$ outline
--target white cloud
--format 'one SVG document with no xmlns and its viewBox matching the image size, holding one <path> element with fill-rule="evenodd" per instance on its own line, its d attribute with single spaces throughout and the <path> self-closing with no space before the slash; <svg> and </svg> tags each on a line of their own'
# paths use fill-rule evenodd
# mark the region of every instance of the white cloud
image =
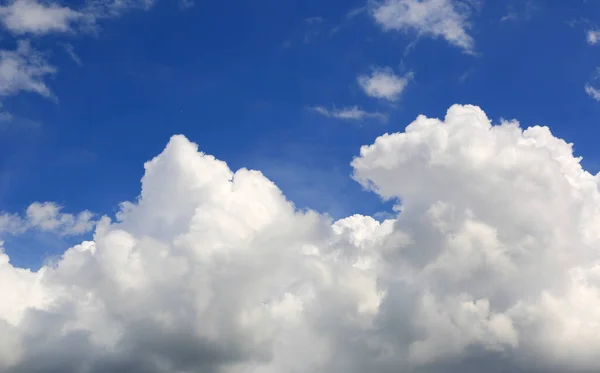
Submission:
<svg viewBox="0 0 600 373">
<path fill-rule="evenodd" d="M 149 9 L 154 5 L 154 0 L 97 0 L 87 1 L 84 7 L 76 9 L 60 5 L 58 2 L 30 0 L 13 0 L 0 7 L 0 21 L 7 30 L 16 35 L 26 34 L 41 35 L 52 33 L 63 33 L 94 30 L 97 26 L 97 20 L 121 16 L 125 12 L 132 9 Z M 189 8 L 194 4 L 192 0 L 180 1 L 180 7 Z"/>
<path fill-rule="evenodd" d="M 225 163 L 197 151 L 197 147 L 182 136 L 174 136 L 161 154 L 146 164 L 141 193 L 135 203 L 124 203 L 116 221 L 105 219 L 98 226 L 93 240 L 69 249 L 59 261 L 36 272 L 12 267 L 6 255 L 0 254 L 0 371 L 11 373 L 44 371 L 77 372 L 210 372 L 389 373 L 411 371 L 426 373 L 459 372 L 594 372 L 597 368 L 597 352 L 600 347 L 600 263 L 596 254 L 600 243 L 600 196 L 598 178 L 584 171 L 572 153 L 572 146 L 553 136 L 545 126 L 522 130 L 515 121 L 492 125 L 479 107 L 452 106 L 443 121 L 420 116 L 402 132 L 382 135 L 372 145 L 363 147 L 352 163 L 355 179 L 384 198 L 402 199 L 402 213 L 381 223 L 370 217 L 357 215 L 334 222 L 311 211 L 297 211 L 276 186 L 256 170 L 231 171 Z"/>
<path fill-rule="evenodd" d="M 3 213 L 0 216 L 0 234 L 6 233 L 11 234 L 17 234 L 21 233 L 27 229 L 24 222 L 19 215 L 15 214 Z"/>
<path fill-rule="evenodd" d="M 4 6 L 0 6 L 0 19 L 4 26 L 11 32 L 17 34 L 31 33 L 34 34 L 44 34 L 54 32 L 66 32 L 71 31 L 72 24 L 82 19 L 84 15 L 67 7 L 61 6 L 55 3 L 41 3 L 34 0 L 15 0 Z"/>
<path fill-rule="evenodd" d="M 600 30 L 588 30 L 587 33 L 587 41 L 590 45 L 594 45 L 598 43 L 600 40 Z"/>
<path fill-rule="evenodd" d="M 42 230 L 56 232 L 63 235 L 83 234 L 92 230 L 96 223 L 93 219 L 93 214 L 88 211 L 83 211 L 76 215 L 61 212 L 62 207 L 52 202 L 46 202 L 44 203 L 34 203 L 29 206 L 26 213 L 29 223 L 32 227 L 38 228 Z"/>
<path fill-rule="evenodd" d="M 94 214 L 89 211 L 83 211 L 75 215 L 62 212 L 62 207 L 52 202 L 45 202 L 43 203 L 35 202 L 28 207 L 24 216 L 6 213 L 0 214 L 0 235 L 5 234 L 15 235 L 20 234 L 32 229 L 55 233 L 59 235 L 80 235 L 89 232 L 93 230 L 97 222 L 94 218 Z"/>
<path fill-rule="evenodd" d="M 585 86 L 585 92 L 596 101 L 600 101 L 600 90 L 599 90 L 588 84 L 588 85 Z"/>
<path fill-rule="evenodd" d="M 474 41 L 467 31 L 470 26 L 468 21 L 469 13 L 466 3 L 454 0 L 385 0 L 376 4 L 371 12 L 377 23 L 381 25 L 384 30 L 412 30 L 421 35 L 437 38 L 442 37 L 452 44 L 468 52 L 472 52 L 474 47 Z"/>
<path fill-rule="evenodd" d="M 357 106 L 349 107 L 341 109 L 335 109 L 331 110 L 326 108 L 322 106 L 318 106 L 311 108 L 316 112 L 324 116 L 340 119 L 347 120 L 363 120 L 367 118 L 373 118 L 378 119 L 383 121 L 387 120 L 387 116 L 381 113 L 373 112 L 375 113 L 367 112 L 362 110 Z"/>
<path fill-rule="evenodd" d="M 87 32 L 96 30 L 98 26 L 97 22 L 104 18 L 120 16 L 124 11 L 137 8 L 148 9 L 153 5 L 153 0 L 94 0 L 86 2 L 84 7 L 77 10 L 61 5 L 57 2 L 49 1 L 23 0 L 11 0 L 0 6 L 0 24 L 11 33 L 18 36 L 27 35 L 38 36 L 55 33 L 73 33 L 83 31 Z M 56 68 L 49 64 L 45 56 L 34 49 L 28 40 L 18 40 L 17 50 L 0 50 L 0 97 L 15 95 L 22 91 L 32 92 L 47 97 L 53 97 L 44 79 L 56 72 Z M 72 45 L 68 44 L 63 44 L 67 53 L 77 64 L 81 64 L 80 58 L 76 55 Z M 12 117 L 10 113 L 0 112 L 0 120 L 7 121 Z"/>
<path fill-rule="evenodd" d="M 50 98 L 51 92 L 43 80 L 47 75 L 52 75 L 57 71 L 54 67 L 48 64 L 43 55 L 33 49 L 27 41 L 19 41 L 16 50 L 0 50 L 0 96 L 10 96 L 22 91 L 33 92 Z"/>
<path fill-rule="evenodd" d="M 367 11 L 367 7 L 363 6 L 361 7 L 353 8 L 346 13 L 346 18 L 350 19 L 354 18 L 359 15 Z"/>
<path fill-rule="evenodd" d="M 403 77 L 397 75 L 389 68 L 377 68 L 369 75 L 360 75 L 357 80 L 364 93 L 371 97 L 382 99 L 385 99 L 392 102 L 397 101 L 412 77 L 412 74 L 410 73 Z"/>
</svg>

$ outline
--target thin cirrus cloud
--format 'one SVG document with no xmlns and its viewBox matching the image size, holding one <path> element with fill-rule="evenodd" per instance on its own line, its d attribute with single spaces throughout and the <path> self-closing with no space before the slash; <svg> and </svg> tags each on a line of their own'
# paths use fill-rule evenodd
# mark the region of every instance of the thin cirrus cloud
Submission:
<svg viewBox="0 0 600 373">
<path fill-rule="evenodd" d="M 370 11 L 374 19 L 384 30 L 413 31 L 419 35 L 437 38 L 443 38 L 451 44 L 462 49 L 466 52 L 473 53 L 474 47 L 474 39 L 468 34 L 470 11 L 468 4 L 457 0 L 385 0 L 373 6 Z"/>
<path fill-rule="evenodd" d="M 354 120 L 358 121 L 363 120 L 369 118 L 377 119 L 381 121 L 386 121 L 388 117 L 384 114 L 376 112 L 368 112 L 361 109 L 357 106 L 355 106 L 339 109 L 329 109 L 323 106 L 316 106 L 311 108 L 315 112 L 319 114 L 327 117 L 339 119 L 344 120 Z"/>
<path fill-rule="evenodd" d="M 597 249 L 600 245 L 600 194 L 595 176 L 583 170 L 570 145 L 543 127 L 521 128 L 515 120 L 493 125 L 479 107 L 454 105 L 441 120 L 420 115 L 404 131 L 380 136 L 352 161 L 353 178 L 366 189 L 402 204 L 402 212 L 381 222 L 370 216 L 355 215 L 336 221 L 310 210 L 297 210 L 276 185 L 259 172 L 243 169 L 234 172 L 223 162 L 201 152 L 184 136 L 174 136 L 161 154 L 146 163 L 139 199 L 123 204 L 115 222 L 105 217 L 97 225 L 93 241 L 86 241 L 67 250 L 62 257 L 37 271 L 14 267 L 5 253 L 0 253 L 0 371 L 8 373 L 57 372 L 69 373 L 142 372 L 151 373 L 206 372 L 392 373 L 408 371 L 426 373 L 463 372 L 568 373 L 597 372 L 597 352 L 600 347 L 600 297 Z M 59 219 L 53 209 L 35 215 L 52 228 Z"/>
<path fill-rule="evenodd" d="M 392 69 L 388 68 L 375 68 L 370 75 L 362 75 L 358 76 L 357 81 L 359 85 L 365 94 L 373 98 L 384 99 L 388 101 L 394 102 L 398 100 L 413 76 L 413 74 L 409 73 L 404 76 L 399 76 L 394 73 Z"/>
</svg>

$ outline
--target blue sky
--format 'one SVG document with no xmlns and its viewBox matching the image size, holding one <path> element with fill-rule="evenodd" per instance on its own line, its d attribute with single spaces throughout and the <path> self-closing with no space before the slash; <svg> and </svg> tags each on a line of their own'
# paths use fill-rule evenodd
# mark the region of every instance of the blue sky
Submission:
<svg viewBox="0 0 600 373">
<path fill-rule="evenodd" d="M 361 1 L 245 1 L 180 3 L 160 0 L 150 4 L 127 2 L 116 12 L 96 16 L 92 24 L 67 23 L 66 31 L 56 26 L 36 29 L 4 20 L 0 49 L 13 52 L 19 43 L 29 43 L 27 55 L 53 71 L 36 78 L 48 89 L 2 88 L 2 111 L 11 117 L 0 123 L 0 210 L 21 213 L 34 201 L 53 201 L 69 212 L 87 210 L 112 216 L 122 201 L 136 199 L 145 162 L 161 152 L 171 135 L 182 133 L 198 144 L 201 150 L 227 162 L 233 170 L 242 167 L 262 170 L 299 207 L 310 207 L 338 218 L 357 213 L 373 215 L 390 209 L 376 195 L 363 193 L 360 185 L 352 180 L 350 162 L 362 146 L 384 133 L 400 131 L 420 114 L 441 118 L 452 103 L 480 105 L 493 120 L 517 118 L 524 127 L 539 124 L 548 125 L 556 136 L 575 143 L 575 153 L 584 157 L 583 164 L 593 174 L 600 170 L 600 155 L 597 144 L 600 104 L 584 86 L 594 87 L 596 68 L 600 62 L 600 45 L 594 45 L 593 33 L 600 24 L 600 3 L 591 1 L 475 1 L 459 3 L 464 29 L 473 44 L 469 47 L 413 25 L 389 30 L 373 15 L 377 4 Z M 50 254 L 56 254 L 69 238 L 32 233 L 5 239 L 13 262 L 33 267 Z M 392 99 L 367 93 L 358 77 L 372 77 L 378 70 L 405 83 Z M 85 3 L 64 1 L 57 6 L 84 13 Z M 41 250 L 18 250 L 35 242 Z M 349 118 L 335 117 L 354 109 Z"/>
<path fill-rule="evenodd" d="M 0 373 L 185 373 L 398 373 L 597 373 L 600 347 L 600 207 L 600 0 L 271 0 L 249 1 L 163 0 L 0 0 Z"/>
</svg>

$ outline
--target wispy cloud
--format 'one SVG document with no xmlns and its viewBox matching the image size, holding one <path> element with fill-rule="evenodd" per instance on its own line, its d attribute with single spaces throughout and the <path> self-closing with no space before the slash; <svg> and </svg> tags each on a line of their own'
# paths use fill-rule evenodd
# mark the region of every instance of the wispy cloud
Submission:
<svg viewBox="0 0 600 373">
<path fill-rule="evenodd" d="M 179 5 L 180 9 L 187 9 L 191 8 L 195 5 L 195 1 L 193 0 L 179 0 Z"/>
<path fill-rule="evenodd" d="M 391 68 L 384 68 L 378 67 L 373 69 L 373 72 L 369 75 L 360 75 L 357 79 L 358 83 L 366 95 L 374 98 L 383 99 L 393 102 L 397 101 L 404 90 L 412 78 L 413 74 L 409 73 L 404 76 L 399 76 L 395 74 Z"/>
<path fill-rule="evenodd" d="M 437 38 L 443 38 L 452 44 L 468 52 L 473 52 L 474 46 L 474 41 L 467 31 L 470 27 L 469 18 L 471 12 L 469 7 L 466 3 L 449 0 L 386 0 L 371 8 L 371 14 L 379 25 L 385 30 L 396 30 L 403 31 L 412 30 L 421 35 Z"/>
<path fill-rule="evenodd" d="M 369 118 L 377 119 L 383 121 L 387 121 L 387 116 L 384 114 L 376 112 L 368 112 L 361 109 L 357 106 L 350 107 L 339 109 L 328 109 L 322 106 L 317 106 L 310 108 L 314 111 L 324 116 L 334 118 L 345 120 L 363 120 Z"/>
<path fill-rule="evenodd" d="M 354 8 L 350 10 L 346 13 L 346 18 L 353 18 L 367 11 L 367 7 L 362 7 Z"/>
<path fill-rule="evenodd" d="M 55 98 L 46 82 L 46 78 L 56 73 L 56 68 L 49 63 L 45 55 L 34 49 L 29 39 L 45 35 L 89 33 L 97 31 L 99 20 L 119 16 L 128 9 L 149 9 L 153 4 L 153 0 L 87 0 L 84 5 L 76 9 L 62 5 L 58 1 L 44 0 L 10 0 L 0 6 L 0 25 L 13 35 L 21 39 L 17 41 L 17 47 L 13 50 L 8 49 L 0 50 L 0 104 L 3 97 L 15 95 L 22 91 L 36 93 L 48 98 Z M 81 64 L 81 60 L 75 53 L 72 44 L 64 43 L 62 45 L 67 53 L 77 64 Z M 0 110 L 0 120 L 10 120 L 11 114 Z"/>
<path fill-rule="evenodd" d="M 514 21 L 518 19 L 518 15 L 516 12 L 512 11 L 510 11 L 510 12 L 502 17 L 501 18 L 500 20 L 501 22 Z"/>
<path fill-rule="evenodd" d="M 588 30 L 586 33 L 587 42 L 591 45 L 593 45 L 597 44 L 600 40 L 600 30 L 596 29 L 592 29 L 594 30 Z"/>
<path fill-rule="evenodd" d="M 86 5 L 77 9 L 61 5 L 57 2 L 32 0 L 13 0 L 0 7 L 0 23 L 11 33 L 17 35 L 29 34 L 34 35 L 41 35 L 53 33 L 74 33 L 84 30 L 88 31 L 96 28 L 97 21 L 104 18 L 111 18 L 120 16 L 126 11 L 132 9 L 149 9 L 154 4 L 154 0 L 93 0 L 86 2 Z M 193 4 L 193 0 L 180 0 L 187 5 Z"/>
<path fill-rule="evenodd" d="M 589 84 L 588 83 L 585 87 L 585 92 L 592 98 L 597 101 L 600 101 L 600 90 L 594 87 Z"/>
<path fill-rule="evenodd" d="M 85 18 L 84 14 L 67 7 L 62 6 L 55 3 L 43 3 L 32 0 L 17 0 L 0 7 L 0 21 L 9 32 L 19 35 L 28 33 L 33 34 L 61 33 L 72 31 L 72 24 L 80 21 Z"/>
<path fill-rule="evenodd" d="M 56 69 L 47 62 L 43 55 L 33 49 L 28 41 L 20 41 L 15 51 L 5 50 L 0 51 L 0 97 L 9 96 L 13 95 L 21 91 L 33 92 L 46 97 L 51 97 L 51 91 L 44 82 L 43 78 L 56 72 Z"/>
<path fill-rule="evenodd" d="M 321 23 L 325 20 L 322 17 L 318 16 L 315 16 L 311 17 L 304 19 L 305 22 L 310 24 L 315 23 Z"/>
<path fill-rule="evenodd" d="M 79 56 L 75 53 L 73 45 L 69 43 L 64 43 L 66 44 L 63 44 L 65 51 L 74 62 L 78 65 L 82 65 L 82 62 Z"/>
</svg>

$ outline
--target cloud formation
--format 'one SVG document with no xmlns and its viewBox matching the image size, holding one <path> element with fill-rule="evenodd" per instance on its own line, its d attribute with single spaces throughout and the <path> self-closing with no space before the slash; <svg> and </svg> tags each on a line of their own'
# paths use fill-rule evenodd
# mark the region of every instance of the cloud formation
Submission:
<svg viewBox="0 0 600 373">
<path fill-rule="evenodd" d="M 4 27 L 12 33 L 17 35 L 26 33 L 37 34 L 57 33 L 72 31 L 72 24 L 84 18 L 83 14 L 67 7 L 62 6 L 56 3 L 43 3 L 32 0 L 15 0 L 5 5 L 0 7 L 0 19 Z"/>
<path fill-rule="evenodd" d="M 0 235 L 5 234 L 17 235 L 31 229 L 35 229 L 47 232 L 51 232 L 62 236 L 83 234 L 93 230 L 97 222 L 94 218 L 94 214 L 86 210 L 76 214 L 66 213 L 62 212 L 63 207 L 53 202 L 36 202 L 28 206 L 24 216 L 7 213 L 0 214 Z"/>
<path fill-rule="evenodd" d="M 387 120 L 387 116 L 385 114 L 374 112 L 368 112 L 361 109 L 357 106 L 349 107 L 341 109 L 334 109 L 330 110 L 322 106 L 316 106 L 311 109 L 324 116 L 334 118 L 345 120 L 363 120 L 367 118 L 373 118 L 378 119 L 383 121 Z"/>
<path fill-rule="evenodd" d="M 590 84 L 586 84 L 585 87 L 585 92 L 592 98 L 597 101 L 600 101 L 600 90 L 599 90 L 591 85 Z"/>
<path fill-rule="evenodd" d="M 126 11 L 132 9 L 148 9 L 154 4 L 153 0 L 96 0 L 88 1 L 77 9 L 71 8 L 54 1 L 20 0 L 11 0 L 0 6 L 0 25 L 10 33 L 19 38 L 26 37 L 37 37 L 50 34 L 72 34 L 96 31 L 100 20 L 120 16 Z M 15 95 L 23 91 L 36 93 L 46 97 L 53 97 L 44 79 L 56 73 L 56 68 L 50 64 L 44 55 L 33 48 L 31 42 L 26 39 L 16 40 L 17 46 L 15 50 L 6 49 L 0 51 L 0 100 L 5 96 Z M 75 54 L 72 45 L 63 43 L 68 54 L 77 64 L 81 64 L 79 57 Z M 10 113 L 0 111 L 0 120 L 6 121 L 12 118 Z"/>
<path fill-rule="evenodd" d="M 397 101 L 412 77 L 412 74 L 410 73 L 402 77 L 395 74 L 391 68 L 375 68 L 370 75 L 360 75 L 357 80 L 364 93 L 369 96 L 380 99 L 384 99 L 393 102 Z"/>
<path fill-rule="evenodd" d="M 444 121 L 420 116 L 402 132 L 383 135 L 352 161 L 353 178 L 385 199 L 397 200 L 398 217 L 381 222 L 360 214 L 336 221 L 311 211 L 300 211 L 260 172 L 243 169 L 233 172 L 225 163 L 203 153 L 183 136 L 174 136 L 160 155 L 146 163 L 139 199 L 123 204 L 115 222 L 105 218 L 97 227 L 93 240 L 69 249 L 60 260 L 35 272 L 12 267 L 7 256 L 0 253 L 0 371 L 9 373 L 50 372 L 211 372 L 388 373 L 406 371 L 426 373 L 459 372 L 594 372 L 597 368 L 597 352 L 600 347 L 600 265 L 597 252 L 600 242 L 600 179 L 583 170 L 568 143 L 553 136 L 547 127 L 522 128 L 514 121 L 492 125 L 481 108 L 455 105 L 449 109 Z"/>
<path fill-rule="evenodd" d="M 0 97 L 13 95 L 22 91 L 32 92 L 47 97 L 51 97 L 51 92 L 44 81 L 45 77 L 52 75 L 56 72 L 55 68 L 49 64 L 43 55 L 32 48 L 29 42 L 25 41 L 19 41 L 16 50 L 0 50 Z"/>
<path fill-rule="evenodd" d="M 472 52 L 474 48 L 474 41 L 467 31 L 470 26 L 469 20 L 470 12 L 467 4 L 456 0 L 385 0 L 378 3 L 371 9 L 371 13 L 377 23 L 386 31 L 391 30 L 405 31 L 410 30 L 416 32 L 420 35 L 436 38 L 443 38 L 450 43 L 468 52 Z"/>
</svg>

